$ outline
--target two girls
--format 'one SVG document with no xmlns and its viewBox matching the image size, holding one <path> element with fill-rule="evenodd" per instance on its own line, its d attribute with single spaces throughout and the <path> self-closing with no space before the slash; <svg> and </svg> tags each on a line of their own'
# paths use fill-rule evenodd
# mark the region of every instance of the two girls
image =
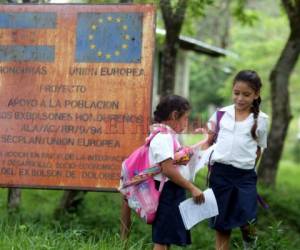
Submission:
<svg viewBox="0 0 300 250">
<path fill-rule="evenodd" d="M 255 71 L 245 70 L 238 73 L 235 78 L 232 91 L 234 104 L 220 110 L 223 114 L 219 124 L 220 128 L 211 158 L 213 164 L 209 179 L 210 186 L 213 190 L 216 197 L 220 214 L 211 220 L 211 227 L 216 230 L 216 250 L 229 250 L 230 234 L 233 228 L 240 227 L 246 249 L 256 241 L 252 231 L 253 224 L 256 220 L 257 200 L 255 163 L 261 154 L 261 149 L 267 147 L 267 115 L 260 111 L 260 99 L 261 80 Z M 198 204 L 204 202 L 204 196 L 201 190 L 190 182 L 190 170 L 188 166 L 173 167 L 174 153 L 174 137 L 178 146 L 177 134 L 182 132 L 187 126 L 190 103 L 184 98 L 173 94 L 161 100 L 154 113 L 154 119 L 156 123 L 151 127 L 154 131 L 158 126 L 164 128 L 167 133 L 158 133 L 152 140 L 150 144 L 149 157 L 151 165 L 160 164 L 163 173 L 155 177 L 157 188 L 164 177 L 168 177 L 161 194 L 156 217 L 152 227 L 152 237 L 154 244 L 154 250 L 164 250 L 169 249 L 171 244 L 185 246 L 191 243 L 190 232 L 185 229 L 178 206 L 185 198 L 185 193 L 187 189 Z M 218 124 L 216 112 L 209 121 L 214 124 Z M 209 144 L 213 135 L 201 145 Z"/>
</svg>

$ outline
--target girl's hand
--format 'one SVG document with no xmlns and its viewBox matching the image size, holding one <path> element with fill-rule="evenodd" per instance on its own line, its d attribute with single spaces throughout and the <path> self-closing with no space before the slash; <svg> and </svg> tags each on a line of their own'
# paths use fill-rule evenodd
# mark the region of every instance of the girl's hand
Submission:
<svg viewBox="0 0 300 250">
<path fill-rule="evenodd" d="M 210 121 L 202 127 L 196 128 L 194 131 L 194 133 L 208 135 L 213 134 L 216 128 L 216 124 L 214 122 Z"/>
<path fill-rule="evenodd" d="M 199 133 L 204 134 L 205 138 L 193 146 L 194 147 L 200 147 L 200 149 L 204 150 L 208 148 L 209 146 L 213 144 L 213 142 L 215 134 L 215 123 L 213 122 L 209 122 L 207 126 L 206 124 L 203 128 L 199 128 L 195 129 L 195 133 Z"/>
<path fill-rule="evenodd" d="M 194 186 L 191 191 L 191 194 L 195 203 L 200 204 L 205 202 L 205 198 L 203 192 L 198 188 Z"/>
<path fill-rule="evenodd" d="M 176 184 L 187 190 L 191 193 L 193 198 L 196 203 L 200 203 L 204 202 L 204 196 L 201 190 L 199 189 L 193 184 L 189 181 L 182 177 L 181 175 L 174 166 L 173 164 L 173 160 L 170 158 L 160 163 L 162 168 L 162 173 L 165 175 L 172 181 Z"/>
</svg>

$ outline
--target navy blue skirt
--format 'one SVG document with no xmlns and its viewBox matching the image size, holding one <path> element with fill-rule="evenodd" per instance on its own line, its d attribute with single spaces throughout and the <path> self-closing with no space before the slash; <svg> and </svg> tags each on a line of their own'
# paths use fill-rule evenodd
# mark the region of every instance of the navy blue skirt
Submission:
<svg viewBox="0 0 300 250">
<path fill-rule="evenodd" d="M 226 231 L 238 227 L 239 227 L 256 222 L 257 214 L 257 188 L 256 190 L 257 176 L 254 169 L 248 170 L 240 169 L 227 164 L 215 163 L 212 167 L 209 179 L 209 186 L 213 189 L 217 202 L 219 211 L 219 215 L 211 219 L 210 224 L 211 227 L 219 231 Z"/>
<path fill-rule="evenodd" d="M 178 205 L 184 200 L 186 199 L 186 194 L 185 189 L 177 185 L 169 180 L 165 184 L 162 191 L 156 216 L 155 220 L 152 226 L 152 239 L 154 243 L 165 245 L 169 245 L 173 244 L 183 246 L 191 244 L 191 238 L 190 231 L 186 230 L 181 217 Z M 157 190 L 160 182 L 156 181 Z"/>
</svg>

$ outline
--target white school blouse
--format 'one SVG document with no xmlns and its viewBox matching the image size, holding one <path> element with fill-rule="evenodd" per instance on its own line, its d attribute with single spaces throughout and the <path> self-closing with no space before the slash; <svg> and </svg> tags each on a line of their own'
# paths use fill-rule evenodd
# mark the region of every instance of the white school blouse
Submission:
<svg viewBox="0 0 300 250">
<path fill-rule="evenodd" d="M 211 158 L 211 162 L 218 162 L 231 165 L 238 168 L 245 169 L 253 169 L 255 166 L 257 147 L 266 148 L 267 144 L 268 117 L 264 112 L 259 112 L 256 134 L 258 138 L 255 140 L 252 138 L 251 131 L 254 121 L 253 114 L 252 112 L 244 121 L 235 121 L 235 109 L 234 105 L 230 105 L 219 110 L 225 112 L 220 122 L 220 128 L 216 144 L 214 146 L 214 150 Z M 209 120 L 210 122 L 216 123 L 216 111 Z"/>
<path fill-rule="evenodd" d="M 168 133 L 159 133 L 154 137 L 150 143 L 149 153 L 149 157 L 150 165 L 153 166 L 158 164 L 168 159 L 174 159 L 174 151 L 173 136 L 178 146 L 180 147 L 180 144 L 178 140 L 178 137 L 175 131 L 167 125 L 159 124 L 159 126 L 162 126 L 167 129 Z M 188 180 L 191 178 L 190 173 L 188 166 L 181 165 L 183 166 L 176 166 L 179 172 L 184 178 Z M 156 180 L 161 181 L 162 177 L 162 174 L 161 174 L 154 176 L 155 181 Z M 152 130 L 154 130 L 156 126 L 153 126 Z M 167 177 L 166 182 L 168 179 Z"/>
</svg>

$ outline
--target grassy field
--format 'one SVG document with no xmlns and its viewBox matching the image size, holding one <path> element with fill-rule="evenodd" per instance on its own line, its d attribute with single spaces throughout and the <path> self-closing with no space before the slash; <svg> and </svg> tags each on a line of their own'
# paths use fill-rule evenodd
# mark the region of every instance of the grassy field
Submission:
<svg viewBox="0 0 300 250">
<path fill-rule="evenodd" d="M 6 207 L 7 189 L 1 189 L 0 204 L 1 217 L 0 222 L 0 250 L 25 249 L 99 249 L 103 250 L 122 249 L 151 249 L 151 228 L 134 216 L 129 242 L 122 242 L 119 237 L 120 215 L 120 198 L 118 193 L 101 193 L 91 192 L 86 195 L 84 203 L 76 214 L 69 214 L 55 219 L 53 215 L 62 193 L 61 191 L 38 190 L 23 190 L 22 197 L 22 205 L 19 213 L 8 214 Z M 266 200 L 270 206 L 269 210 L 259 209 L 258 233 L 259 237 L 257 249 L 265 250 L 270 249 L 299 249 L 300 241 L 300 213 L 299 209 L 300 199 L 299 193 L 300 186 L 298 179 L 300 175 L 300 168 L 294 162 L 282 161 L 278 177 L 276 190 L 268 190 L 260 188 L 260 192 Z M 214 250 L 214 232 L 209 228 L 206 221 L 193 228 L 192 233 L 193 245 L 185 249 Z M 233 234 L 232 243 L 232 249 L 241 249 L 240 233 L 237 229 Z M 205 170 L 197 176 L 197 182 L 200 187 L 205 188 Z M 172 249 L 182 249 L 177 246 Z"/>
</svg>

